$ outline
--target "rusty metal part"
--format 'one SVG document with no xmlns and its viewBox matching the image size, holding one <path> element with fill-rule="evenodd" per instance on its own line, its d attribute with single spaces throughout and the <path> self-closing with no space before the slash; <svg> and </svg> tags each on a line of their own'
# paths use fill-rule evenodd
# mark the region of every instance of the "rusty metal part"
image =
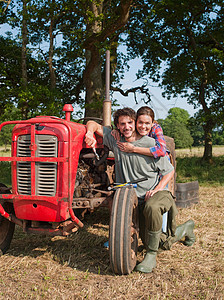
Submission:
<svg viewBox="0 0 224 300">
<path fill-rule="evenodd" d="M 110 198 L 111 197 L 103 197 L 91 198 L 84 197 L 80 198 L 73 198 L 73 206 L 72 204 L 73 209 L 82 208 L 87 208 L 92 209 L 96 208 L 100 206 L 108 206 L 108 205 Z"/>
<path fill-rule="evenodd" d="M 15 217 L 14 215 L 10 214 L 10 219 L 9 220 L 17 225 L 21 227 L 23 227 L 23 221 Z"/>
<path fill-rule="evenodd" d="M 76 223 L 71 221 L 68 221 L 63 224 L 64 225 L 63 228 L 63 235 L 66 235 L 70 233 L 75 232 L 78 230 L 77 224 Z"/>
<path fill-rule="evenodd" d="M 75 215 L 72 207 L 69 207 L 69 211 L 72 221 L 76 223 L 76 225 L 77 225 L 82 228 L 84 225 Z"/>
<path fill-rule="evenodd" d="M 31 227 L 27 227 L 28 223 L 24 221 L 24 226 L 23 228 L 24 232 L 28 233 L 43 234 L 44 234 L 52 236 L 67 236 L 72 233 L 77 231 L 79 227 L 76 222 L 69 220 L 66 221 L 62 223 L 49 223 L 48 226 L 50 227 L 46 227 L 46 225 L 42 225 L 41 222 L 38 222 L 34 221 L 34 225 L 37 225 L 34 227 L 31 223 Z"/>
<path fill-rule="evenodd" d="M 47 235 L 54 236 L 66 236 L 70 234 L 66 232 L 63 232 L 63 229 L 59 228 L 58 229 L 42 228 L 27 228 L 26 231 L 26 233 L 30 233 Z"/>
<path fill-rule="evenodd" d="M 111 191 L 107 191 L 96 189 L 95 190 L 94 188 L 90 190 L 93 191 L 99 192 L 105 194 L 109 196 L 111 195 Z M 94 196 L 95 196 L 95 195 L 94 194 Z"/>
</svg>

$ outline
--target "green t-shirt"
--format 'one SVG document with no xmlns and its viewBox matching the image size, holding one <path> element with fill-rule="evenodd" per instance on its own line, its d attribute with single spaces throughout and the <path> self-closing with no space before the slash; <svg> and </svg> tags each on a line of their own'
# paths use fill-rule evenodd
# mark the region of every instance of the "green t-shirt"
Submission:
<svg viewBox="0 0 224 300">
<path fill-rule="evenodd" d="M 114 138 L 111 134 L 111 129 L 104 127 L 103 130 L 103 143 L 114 153 L 115 159 L 115 170 L 116 182 L 119 183 L 131 182 L 138 179 L 147 177 L 148 179 L 144 181 L 137 184 L 136 192 L 138 197 L 143 198 L 148 190 L 155 188 L 159 182 L 160 178 L 160 174 L 163 176 L 169 173 L 173 170 L 173 167 L 166 156 L 162 157 L 156 158 L 149 156 L 133 153 L 128 153 L 120 151 Z M 149 148 L 155 146 L 155 139 L 151 138 L 147 136 L 143 136 L 143 137 L 136 141 L 132 142 L 133 146 Z M 121 142 L 125 142 L 125 140 L 122 136 Z"/>
</svg>

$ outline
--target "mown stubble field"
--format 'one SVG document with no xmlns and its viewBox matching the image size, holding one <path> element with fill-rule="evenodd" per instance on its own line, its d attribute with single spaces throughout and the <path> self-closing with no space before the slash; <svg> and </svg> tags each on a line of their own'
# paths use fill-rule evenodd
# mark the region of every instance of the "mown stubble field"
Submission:
<svg viewBox="0 0 224 300">
<path fill-rule="evenodd" d="M 224 212 L 223 208 L 224 186 L 217 186 L 199 186 L 200 202 L 189 208 L 179 209 L 177 220 L 178 225 L 192 218 L 195 222 L 196 243 L 191 247 L 187 247 L 180 243 L 175 244 L 170 251 L 165 251 L 158 254 L 157 261 L 157 266 L 150 275 L 133 272 L 127 276 L 117 276 L 112 273 L 109 264 L 109 253 L 103 246 L 104 242 L 108 240 L 109 228 L 109 214 L 107 209 L 100 209 L 85 217 L 84 228 L 66 238 L 62 237 L 51 237 L 32 235 L 27 235 L 17 226 L 9 251 L 4 255 L 0 256 L 0 299 L 66 299 L 149 299 L 215 299 L 220 300 L 224 298 Z M 215 147 L 214 156 L 223 154 L 224 147 Z M 196 154 L 186 151 L 176 156 L 191 156 Z M 144 251 L 138 251 L 138 262 L 143 259 Z"/>
<path fill-rule="evenodd" d="M 223 299 L 224 291 L 224 220 L 223 203 L 224 187 L 211 188 L 204 187 L 200 189 L 200 203 L 188 208 L 180 209 L 177 222 L 181 223 L 191 218 L 196 222 L 195 231 L 197 239 L 194 245 L 188 248 L 179 243 L 175 244 L 171 250 L 162 252 L 157 257 L 157 267 L 151 274 L 143 274 L 135 272 L 127 276 L 118 276 L 111 273 L 109 262 L 108 250 L 103 248 L 103 244 L 108 238 L 108 212 L 104 209 L 99 210 L 88 216 L 84 228 L 67 238 L 57 237 L 52 238 L 32 235 L 25 235 L 20 229 L 16 230 L 10 249 L 7 254 L 0 257 L 0 299 L 219 299 Z M 144 252 L 139 252 L 138 257 L 140 262 Z"/>
</svg>

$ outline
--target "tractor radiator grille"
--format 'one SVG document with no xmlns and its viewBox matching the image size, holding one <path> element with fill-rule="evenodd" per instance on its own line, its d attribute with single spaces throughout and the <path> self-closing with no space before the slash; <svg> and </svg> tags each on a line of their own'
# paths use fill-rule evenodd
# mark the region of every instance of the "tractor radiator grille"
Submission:
<svg viewBox="0 0 224 300">
<path fill-rule="evenodd" d="M 35 187 L 36 195 L 43 196 L 55 196 L 56 190 L 57 163 L 37 162 L 35 164 Z M 49 135 L 36 135 L 35 138 L 36 138 L 35 142 L 37 146 L 36 157 L 57 157 L 57 143 L 58 145 L 57 137 Z M 31 195 L 31 162 L 17 162 L 17 183 L 18 193 L 22 195 Z M 31 157 L 31 152 L 29 147 L 31 142 L 30 135 L 23 135 L 18 138 L 17 149 L 17 157 Z"/>
</svg>

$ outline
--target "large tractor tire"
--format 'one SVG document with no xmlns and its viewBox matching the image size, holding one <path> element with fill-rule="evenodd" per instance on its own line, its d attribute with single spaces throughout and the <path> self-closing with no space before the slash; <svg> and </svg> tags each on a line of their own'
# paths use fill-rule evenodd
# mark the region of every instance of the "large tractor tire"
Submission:
<svg viewBox="0 0 224 300">
<path fill-rule="evenodd" d="M 169 152 L 169 155 L 170 161 L 173 166 L 175 171 L 176 171 L 176 159 L 175 147 L 175 143 L 173 138 L 166 136 L 165 135 L 166 146 Z M 175 173 L 173 177 L 168 184 L 169 189 L 175 197 L 176 191 L 176 172 Z"/>
<path fill-rule="evenodd" d="M 112 270 L 115 274 L 123 275 L 128 274 L 135 268 L 136 263 L 137 259 L 138 237 L 139 228 L 138 217 L 138 201 L 136 193 L 133 187 L 129 186 L 127 187 L 123 187 L 118 189 L 115 193 L 113 200 L 110 222 L 109 235 L 109 244 L 110 262 Z"/>
<path fill-rule="evenodd" d="M 15 226 L 16 225 L 0 215 L 0 252 L 4 253 L 3 254 L 9 249 L 14 232 Z M 2 205 L 6 212 L 9 213 L 9 214 L 14 212 L 13 205 L 12 203 L 6 202 L 2 204 Z M 3 192 L 1 188 L 6 188 L 6 186 L 4 184 L 0 183 L 0 194 L 6 193 L 10 193 L 8 192 Z"/>
</svg>

